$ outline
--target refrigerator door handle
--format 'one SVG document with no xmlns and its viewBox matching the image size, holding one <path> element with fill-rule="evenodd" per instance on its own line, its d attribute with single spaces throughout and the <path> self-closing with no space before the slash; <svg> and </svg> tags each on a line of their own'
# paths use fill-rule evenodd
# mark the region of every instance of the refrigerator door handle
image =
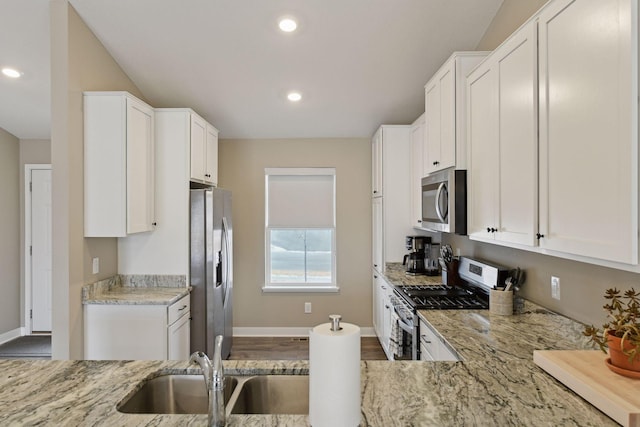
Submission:
<svg viewBox="0 0 640 427">
<path fill-rule="evenodd" d="M 226 300 L 226 296 L 229 278 L 229 274 L 230 266 L 229 267 L 230 259 L 230 253 L 228 233 L 228 225 L 226 217 L 222 217 L 222 230 L 223 250 L 222 261 L 224 261 L 224 266 L 225 270 L 222 278 L 223 286 L 223 305 Z"/>
</svg>

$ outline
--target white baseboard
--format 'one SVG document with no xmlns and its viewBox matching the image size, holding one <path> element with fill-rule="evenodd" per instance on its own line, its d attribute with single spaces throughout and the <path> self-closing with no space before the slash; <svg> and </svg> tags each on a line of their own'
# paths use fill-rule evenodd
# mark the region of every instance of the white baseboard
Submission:
<svg viewBox="0 0 640 427">
<path fill-rule="evenodd" d="M 0 345 L 19 337 L 23 335 L 24 335 L 24 328 L 16 328 L 16 329 L 0 334 Z"/>
<path fill-rule="evenodd" d="M 305 337 L 309 335 L 309 331 L 312 327 L 233 327 L 233 335 L 240 337 Z M 363 327 L 361 330 L 361 337 L 376 337 L 373 327 Z"/>
</svg>

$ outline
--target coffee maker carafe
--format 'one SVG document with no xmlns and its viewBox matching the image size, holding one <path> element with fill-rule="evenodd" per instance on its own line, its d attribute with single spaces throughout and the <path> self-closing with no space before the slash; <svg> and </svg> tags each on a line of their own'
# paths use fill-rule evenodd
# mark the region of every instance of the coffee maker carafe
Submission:
<svg viewBox="0 0 640 427">
<path fill-rule="evenodd" d="M 405 265 L 406 270 L 406 274 L 413 275 L 422 275 L 427 273 L 425 266 L 425 249 L 431 244 L 431 238 L 427 236 L 406 236 L 406 249 L 410 251 L 410 253 L 405 255 L 403 259 L 403 265 Z"/>
</svg>

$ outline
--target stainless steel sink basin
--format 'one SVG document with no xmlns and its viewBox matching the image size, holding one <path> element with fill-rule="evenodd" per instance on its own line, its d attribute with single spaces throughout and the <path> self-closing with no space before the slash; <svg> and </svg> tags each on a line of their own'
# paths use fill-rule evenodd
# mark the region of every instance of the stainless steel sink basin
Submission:
<svg viewBox="0 0 640 427">
<path fill-rule="evenodd" d="M 250 377 L 240 381 L 241 383 L 236 392 L 232 397 L 230 402 L 232 414 L 309 414 L 309 380 L 307 375 L 262 375 Z"/>
<path fill-rule="evenodd" d="M 258 375 L 256 376 L 226 376 L 224 394 L 226 414 L 309 414 L 309 380 L 307 375 Z M 121 401 L 117 406 L 117 410 L 123 413 L 188 414 L 208 414 L 208 399 L 203 376 L 197 373 L 196 375 L 161 375 L 143 382 L 141 387 Z"/>
<path fill-rule="evenodd" d="M 117 405 L 117 410 L 124 413 L 150 413 L 173 414 L 208 414 L 208 399 L 203 375 L 198 375 L 162 375 L 145 381 L 140 389 Z M 238 383 L 237 378 L 228 376 L 225 380 L 225 403 L 227 404 Z"/>
</svg>

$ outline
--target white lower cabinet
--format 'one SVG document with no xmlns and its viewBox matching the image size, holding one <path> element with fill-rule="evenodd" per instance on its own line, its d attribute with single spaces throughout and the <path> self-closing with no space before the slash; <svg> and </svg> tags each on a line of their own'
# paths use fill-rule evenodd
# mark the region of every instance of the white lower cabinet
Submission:
<svg viewBox="0 0 640 427">
<path fill-rule="evenodd" d="M 84 306 L 84 358 L 89 360 L 185 360 L 189 358 L 190 314 L 190 300 L 188 295 L 170 305 L 148 304 L 89 304 Z"/>
<path fill-rule="evenodd" d="M 419 328 L 420 336 L 420 360 L 425 361 L 460 361 L 461 359 L 458 354 L 454 351 L 431 325 L 420 317 L 420 324 Z"/>
<path fill-rule="evenodd" d="M 374 323 L 374 328 L 382 347 L 386 354 L 389 354 L 389 347 L 391 332 L 391 311 L 393 308 L 391 305 L 390 296 L 393 292 L 393 288 L 375 269 L 373 272 L 373 290 L 374 294 L 373 309 L 374 313 L 373 317 Z"/>
</svg>

